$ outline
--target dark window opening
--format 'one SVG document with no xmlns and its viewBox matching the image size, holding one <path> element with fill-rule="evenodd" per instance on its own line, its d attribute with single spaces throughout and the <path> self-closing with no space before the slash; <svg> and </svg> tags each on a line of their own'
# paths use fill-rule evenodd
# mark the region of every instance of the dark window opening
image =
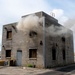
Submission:
<svg viewBox="0 0 75 75">
<path fill-rule="evenodd" d="M 13 28 L 16 29 L 15 26 L 12 25 Z"/>
<path fill-rule="evenodd" d="M 57 46 L 58 46 L 57 42 L 56 45 Z"/>
<path fill-rule="evenodd" d="M 65 42 L 65 37 L 62 37 L 62 41 Z"/>
<path fill-rule="evenodd" d="M 43 43 L 44 42 L 40 41 L 40 45 L 43 45 Z"/>
<path fill-rule="evenodd" d="M 56 60 L 56 50 L 53 46 L 52 51 L 52 60 Z"/>
<path fill-rule="evenodd" d="M 12 31 L 7 31 L 7 39 L 12 39 Z"/>
<path fill-rule="evenodd" d="M 37 49 L 29 49 L 29 58 L 37 58 Z"/>
<path fill-rule="evenodd" d="M 6 57 L 11 57 L 11 50 L 6 50 Z"/>
<path fill-rule="evenodd" d="M 62 50 L 63 60 L 65 60 L 65 50 Z"/>
<path fill-rule="evenodd" d="M 6 30 L 7 30 L 6 26 L 5 29 Z"/>
<path fill-rule="evenodd" d="M 16 27 L 12 25 L 12 27 L 17 33 L 17 31 Z"/>
<path fill-rule="evenodd" d="M 34 31 L 30 31 L 29 36 L 32 37 L 36 36 L 38 34 Z"/>
</svg>

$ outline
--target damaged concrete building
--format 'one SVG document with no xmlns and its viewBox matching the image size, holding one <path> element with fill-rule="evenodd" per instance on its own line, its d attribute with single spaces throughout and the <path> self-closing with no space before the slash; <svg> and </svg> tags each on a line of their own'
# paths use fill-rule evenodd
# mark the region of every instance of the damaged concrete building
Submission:
<svg viewBox="0 0 75 75">
<path fill-rule="evenodd" d="M 43 12 L 38 12 L 36 13 L 24 16 L 22 16 L 22 21 L 21 21 L 18 23 L 13 23 L 4 25 L 3 28 L 2 45 L 2 59 L 5 60 L 15 59 L 16 61 L 16 65 L 19 66 L 27 66 L 29 64 L 35 65 L 35 67 L 48 68 L 50 67 L 61 66 L 69 64 L 74 63 L 74 58 L 73 41 L 73 32 L 70 30 L 64 27 L 58 23 L 58 20 L 47 14 Z M 24 19 L 25 21 L 25 22 L 23 21 Z M 34 24 L 38 23 L 37 24 L 37 25 Z M 29 17 L 29 21 L 28 19 Z M 23 23 L 23 27 L 22 25 Z M 30 27 L 27 27 L 28 26 Z"/>
</svg>

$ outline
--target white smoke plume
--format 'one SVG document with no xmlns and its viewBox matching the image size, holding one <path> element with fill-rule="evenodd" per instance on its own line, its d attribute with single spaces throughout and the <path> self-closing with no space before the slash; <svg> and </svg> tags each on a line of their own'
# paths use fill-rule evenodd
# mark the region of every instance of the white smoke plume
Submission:
<svg viewBox="0 0 75 75">
<path fill-rule="evenodd" d="M 69 29 L 75 25 L 75 18 L 71 18 L 67 20 L 64 24 L 65 27 L 69 28 Z"/>
<path fill-rule="evenodd" d="M 50 35 L 55 37 L 59 35 L 63 36 L 64 35 L 66 37 L 68 37 L 70 32 L 69 31 L 68 29 L 62 26 L 58 26 L 53 24 L 47 28 L 46 27 L 46 31 L 47 35 L 51 34 Z"/>
<path fill-rule="evenodd" d="M 30 31 L 34 31 L 37 32 L 38 34 L 42 34 L 43 33 L 43 26 L 42 25 L 43 25 L 43 17 L 42 18 L 40 18 L 34 14 L 32 15 L 27 16 L 27 17 L 23 18 L 19 22 L 17 26 L 17 29 L 25 32 L 25 31 L 29 33 Z M 53 24 L 48 26 L 50 26 L 45 28 L 46 35 L 48 36 L 48 35 L 51 35 L 52 36 L 62 35 L 62 34 L 65 34 L 66 35 L 67 34 L 67 36 L 69 36 L 69 34 L 68 33 L 69 33 L 68 29 L 62 26 L 58 26 Z M 68 32 L 68 33 L 67 33 Z"/>
<path fill-rule="evenodd" d="M 41 32 L 42 26 L 42 18 L 40 18 L 34 14 L 35 15 L 30 15 L 26 17 L 21 19 L 18 24 L 17 27 L 18 30 L 26 31 L 30 32 L 31 31 L 36 31 L 37 33 L 41 33 L 42 31 Z"/>
</svg>

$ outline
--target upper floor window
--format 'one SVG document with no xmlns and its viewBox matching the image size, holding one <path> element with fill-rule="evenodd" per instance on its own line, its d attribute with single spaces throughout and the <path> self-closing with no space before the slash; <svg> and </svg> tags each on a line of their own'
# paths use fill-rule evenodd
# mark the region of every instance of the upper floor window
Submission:
<svg viewBox="0 0 75 75">
<path fill-rule="evenodd" d="M 62 37 L 62 41 L 65 42 L 65 37 Z"/>
<path fill-rule="evenodd" d="M 7 39 L 12 39 L 12 31 L 7 31 Z"/>
<path fill-rule="evenodd" d="M 40 41 L 40 45 L 43 45 L 43 43 L 44 42 Z"/>
</svg>

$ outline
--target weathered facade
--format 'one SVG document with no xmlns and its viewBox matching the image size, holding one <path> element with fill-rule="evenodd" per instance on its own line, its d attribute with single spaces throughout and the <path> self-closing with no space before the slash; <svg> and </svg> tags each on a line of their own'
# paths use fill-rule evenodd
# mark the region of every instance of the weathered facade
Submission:
<svg viewBox="0 0 75 75">
<path fill-rule="evenodd" d="M 68 29 L 68 33 L 64 35 L 64 34 L 56 36 L 48 35 L 45 30 L 47 28 L 52 24 L 57 25 L 59 27 L 61 26 L 56 19 L 47 14 L 43 12 L 38 12 L 34 14 L 39 17 L 43 17 L 42 29 L 41 34 L 36 33 L 38 32 L 32 31 L 28 33 L 27 31 L 23 32 L 24 31 L 18 31 L 16 27 L 17 23 L 8 24 L 3 26 L 3 30 L 2 43 L 2 59 L 6 60 L 15 59 L 16 61 L 16 65 L 27 66 L 29 64 L 35 65 L 37 67 L 47 68 L 49 67 L 60 66 L 69 64 L 74 63 L 74 57 L 73 42 L 73 35 L 72 31 Z M 64 36 L 68 34 L 69 32 L 69 36 L 67 37 Z M 27 16 L 28 15 L 21 17 L 23 18 Z"/>
</svg>

